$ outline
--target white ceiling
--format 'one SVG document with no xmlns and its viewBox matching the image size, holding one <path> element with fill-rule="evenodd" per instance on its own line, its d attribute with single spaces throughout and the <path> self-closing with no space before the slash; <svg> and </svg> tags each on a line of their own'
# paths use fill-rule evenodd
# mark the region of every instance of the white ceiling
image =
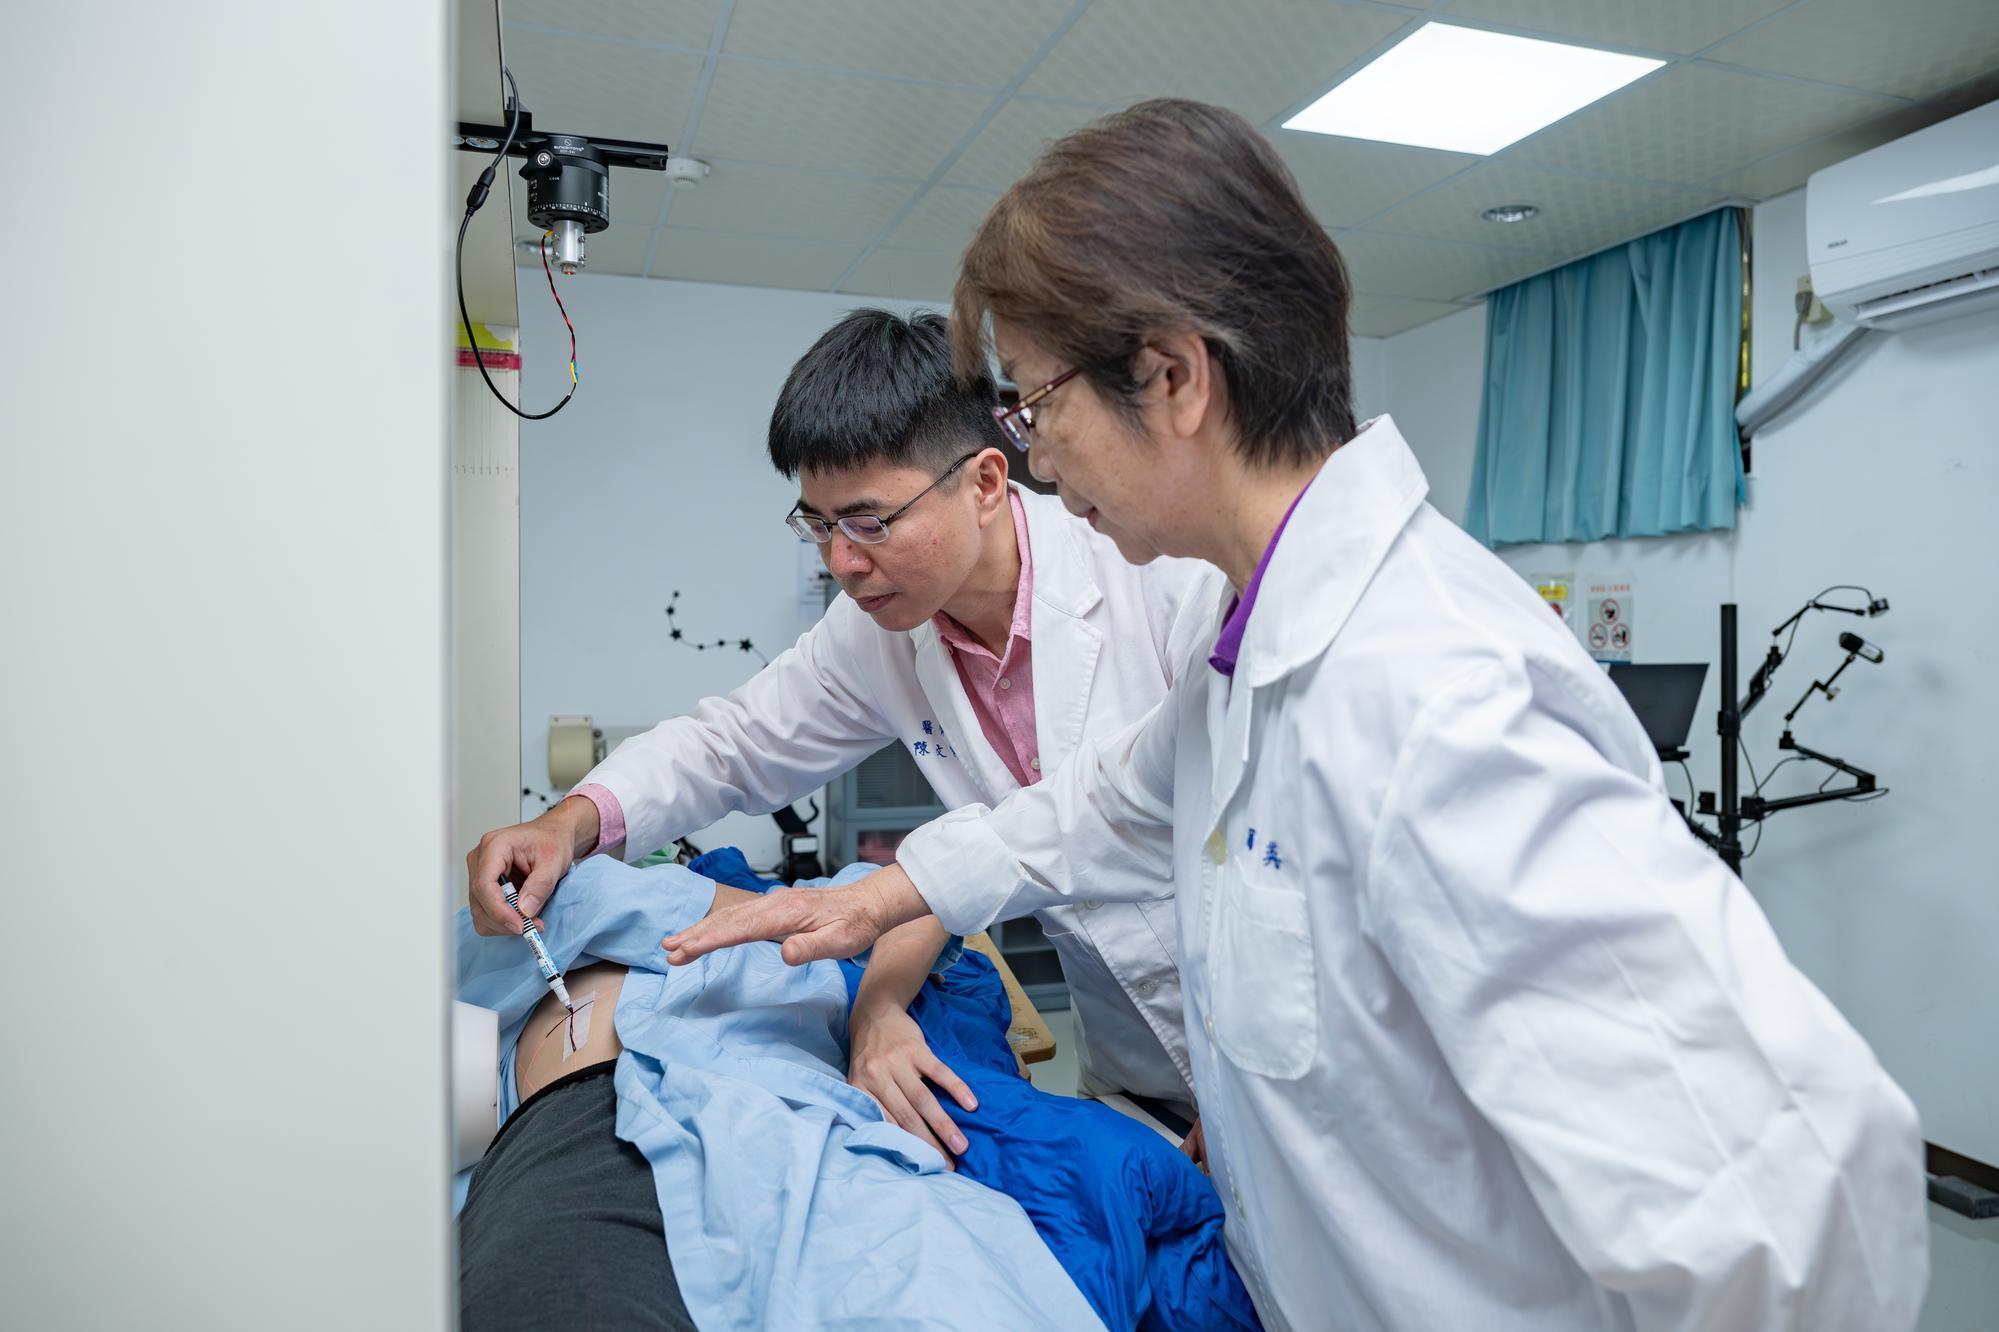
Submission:
<svg viewBox="0 0 1999 1332">
<path fill-rule="evenodd" d="M 611 229 L 588 241 L 590 271 L 947 301 L 960 251 L 986 209 L 1049 140 L 1133 100 L 1164 94 L 1199 98 L 1235 108 L 1271 135 L 1347 259 L 1356 291 L 1353 331 L 1381 337 L 1433 320 L 1503 284 L 1727 203 L 1750 203 L 1798 187 L 1813 170 L 1999 95 L 1999 0 L 1344 0 L 503 0 L 505 55 L 540 129 L 665 142 L 715 167 L 697 191 L 668 191 L 658 173 L 613 171 Z M 1666 67 L 1489 158 L 1282 131 L 1278 124 L 1427 20 L 1440 19 L 1663 58 Z M 1540 217 L 1511 227 L 1481 221 L 1483 208 L 1512 201 L 1537 204 Z M 516 235 L 532 236 L 518 191 Z"/>
</svg>

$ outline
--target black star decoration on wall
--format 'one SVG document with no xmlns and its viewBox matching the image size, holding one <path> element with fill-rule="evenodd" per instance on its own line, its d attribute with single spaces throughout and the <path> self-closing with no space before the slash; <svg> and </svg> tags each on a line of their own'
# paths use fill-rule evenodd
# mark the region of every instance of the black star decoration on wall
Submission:
<svg viewBox="0 0 1999 1332">
<path fill-rule="evenodd" d="M 677 622 L 677 607 L 682 594 L 679 590 L 674 590 L 664 612 L 668 620 L 670 641 L 679 643 L 694 650 L 704 652 L 710 649 L 725 650 L 733 646 L 728 639 L 722 637 L 712 641 L 697 641 L 687 638 L 685 632 Z M 750 638 L 744 637 L 732 644 L 737 650 L 754 656 L 766 666 L 770 660 L 754 644 Z"/>
</svg>

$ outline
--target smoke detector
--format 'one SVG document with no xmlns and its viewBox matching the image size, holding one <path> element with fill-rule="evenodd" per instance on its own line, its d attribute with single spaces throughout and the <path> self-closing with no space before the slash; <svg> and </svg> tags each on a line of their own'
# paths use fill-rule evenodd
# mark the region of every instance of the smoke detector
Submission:
<svg viewBox="0 0 1999 1332">
<path fill-rule="evenodd" d="M 670 156 L 665 165 L 665 174 L 673 189 L 690 190 L 696 188 L 711 172 L 711 166 L 703 161 L 685 156 Z"/>
</svg>

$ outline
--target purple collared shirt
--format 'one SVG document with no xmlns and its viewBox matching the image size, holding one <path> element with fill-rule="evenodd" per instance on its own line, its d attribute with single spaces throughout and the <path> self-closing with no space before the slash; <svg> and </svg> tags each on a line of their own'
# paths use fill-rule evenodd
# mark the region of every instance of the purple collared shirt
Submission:
<svg viewBox="0 0 1999 1332">
<path fill-rule="evenodd" d="M 1278 525 L 1263 555 L 1254 569 L 1245 589 L 1232 605 L 1209 660 L 1209 664 L 1224 677 L 1233 678 L 1245 633 L 1256 602 L 1261 581 L 1289 521 L 1310 486 L 1310 482 L 1295 498 Z"/>
</svg>

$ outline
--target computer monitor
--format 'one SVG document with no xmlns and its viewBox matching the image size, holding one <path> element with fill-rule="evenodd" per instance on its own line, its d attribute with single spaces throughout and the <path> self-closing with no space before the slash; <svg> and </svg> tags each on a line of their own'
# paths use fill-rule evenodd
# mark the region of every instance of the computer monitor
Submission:
<svg viewBox="0 0 1999 1332">
<path fill-rule="evenodd" d="M 1645 664 L 1613 663 L 1610 667 L 1610 678 L 1624 695 L 1654 745 L 1661 754 L 1681 751 L 1687 740 L 1708 667 L 1706 663 L 1680 664 Z"/>
</svg>

